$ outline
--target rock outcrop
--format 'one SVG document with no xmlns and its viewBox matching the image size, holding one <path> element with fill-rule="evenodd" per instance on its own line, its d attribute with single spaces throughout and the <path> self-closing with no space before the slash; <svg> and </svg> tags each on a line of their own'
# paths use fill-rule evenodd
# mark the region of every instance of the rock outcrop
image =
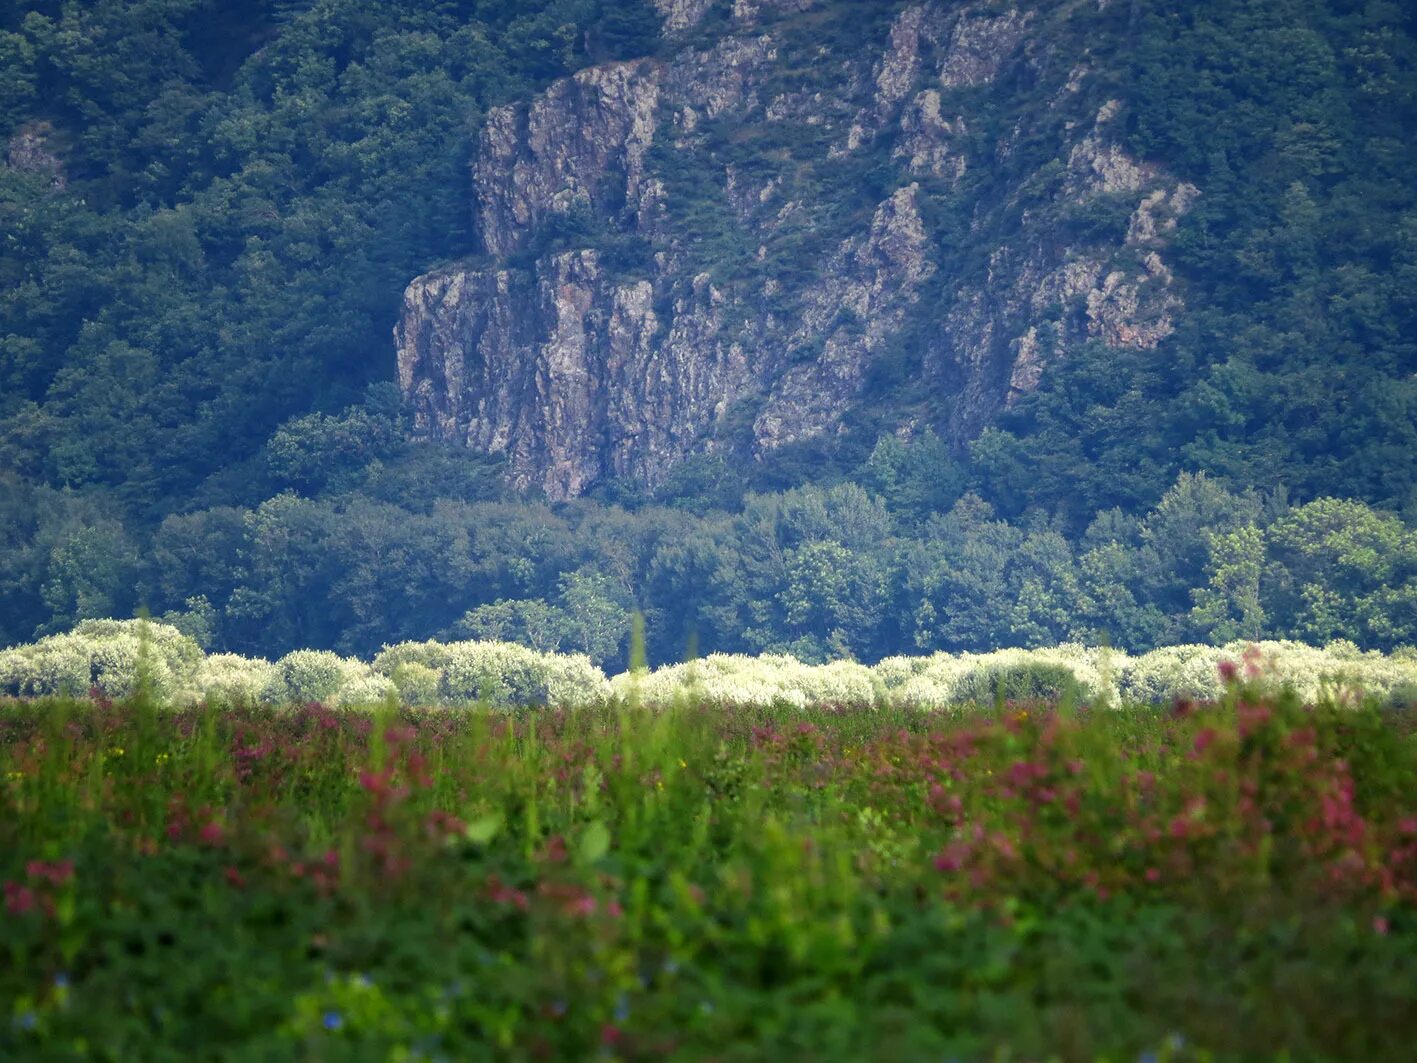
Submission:
<svg viewBox="0 0 1417 1063">
<path fill-rule="evenodd" d="M 49 139 L 52 129 L 47 122 L 31 123 L 16 131 L 9 139 L 6 155 L 6 163 L 12 169 L 41 174 L 48 179 L 51 188 L 56 191 L 64 190 L 67 182 L 63 161 L 49 149 Z"/>
<path fill-rule="evenodd" d="M 473 165 L 473 203 L 480 254 L 412 281 L 395 334 L 400 384 L 413 403 L 418 432 L 505 456 L 513 483 L 566 499 L 616 477 L 655 488 L 686 455 L 720 448 L 761 461 L 783 446 L 845 434 L 865 407 L 875 423 L 927 419 L 962 445 L 1004 407 L 1035 389 L 1053 364 L 1078 342 L 1152 348 L 1172 331 L 1183 300 L 1164 255 L 1176 222 L 1201 192 L 1124 151 L 1118 128 L 1126 103 L 1098 96 L 1090 84 L 1085 46 L 1056 10 L 933 2 L 893 6 L 864 29 L 854 23 L 861 6 L 822 0 L 735 0 L 719 41 L 670 56 L 596 66 L 489 115 Z M 714 0 L 656 0 L 668 39 L 700 29 Z M 1047 115 L 1038 112 L 1039 86 L 1052 82 Z"/>
</svg>

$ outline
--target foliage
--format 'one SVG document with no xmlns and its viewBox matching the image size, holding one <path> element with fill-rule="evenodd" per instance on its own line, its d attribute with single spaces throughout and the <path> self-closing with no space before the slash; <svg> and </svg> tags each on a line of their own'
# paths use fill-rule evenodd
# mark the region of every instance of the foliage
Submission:
<svg viewBox="0 0 1417 1063">
<path fill-rule="evenodd" d="M 497 642 L 462 642 L 445 643 L 430 642 L 397 644 L 382 651 L 372 664 L 377 673 L 393 676 L 402 694 L 406 684 L 422 701 L 411 703 L 468 705 L 481 702 L 502 708 L 543 704 L 590 705 L 604 701 L 607 691 L 605 675 L 584 655 L 541 653 L 513 643 Z"/>
<path fill-rule="evenodd" d="M 0 652 L 0 695 L 27 697 L 86 694 L 93 686 L 118 697 L 136 690 L 140 661 L 145 661 L 154 694 L 182 705 L 213 698 L 228 703 L 325 704 L 338 707 L 372 706 L 392 698 L 413 707 L 484 705 L 506 710 L 540 705 L 599 706 L 612 699 L 664 709 L 685 701 L 742 709 L 827 706 L 858 710 L 956 711 L 1006 701 L 1060 701 L 1102 706 L 1130 702 L 1162 705 L 1180 697 L 1212 700 L 1222 695 L 1221 666 L 1264 680 L 1273 690 L 1288 689 L 1307 703 L 1365 696 L 1393 705 L 1407 704 L 1417 697 L 1417 668 L 1410 654 L 1383 656 L 1342 641 L 1322 650 L 1293 641 L 1235 642 L 1219 648 L 1202 645 L 1169 646 L 1135 657 L 1111 648 L 1067 644 L 1050 648 L 887 658 L 872 667 L 843 659 L 817 665 L 787 654 L 716 654 L 679 664 L 624 672 L 609 679 L 585 654 L 545 652 L 503 641 L 407 642 L 384 648 L 370 663 L 321 650 L 295 650 L 273 663 L 231 654 L 205 655 L 194 641 L 171 626 L 140 621 L 86 621 L 73 631 Z"/>
<path fill-rule="evenodd" d="M 1165 254 L 1187 308 L 1155 351 L 1077 342 L 987 431 L 968 442 L 948 423 L 952 394 L 924 392 L 918 365 L 939 335 L 927 315 L 908 326 L 871 372 L 868 407 L 845 435 L 752 463 L 729 447 L 681 466 L 657 492 L 557 507 L 509 495 L 496 462 L 459 448 L 409 442 L 387 338 L 407 279 L 472 247 L 465 172 L 486 111 L 589 63 L 657 52 L 656 14 L 645 0 L 540 0 L 433 5 L 408 1 L 24 0 L 0 13 L 0 136 L 30 135 L 61 171 L 0 167 L 0 644 L 30 642 L 93 618 L 152 612 L 214 650 L 272 659 L 303 648 L 371 658 L 384 643 L 469 637 L 586 654 L 611 672 L 623 668 L 630 613 L 646 615 L 652 661 L 681 661 L 686 653 L 787 654 L 811 662 L 1106 642 L 1135 654 L 1177 643 L 1348 638 L 1367 651 L 1417 645 L 1417 347 L 1417 217 L 1410 176 L 1417 167 L 1417 32 L 1401 4 L 1308 0 L 1036 6 L 1033 16 L 1055 46 L 991 90 L 942 101 L 971 118 L 955 149 L 972 158 L 965 183 L 1041 177 L 972 219 L 952 190 L 902 170 L 886 136 L 843 158 L 825 126 L 700 117 L 701 155 L 673 147 L 685 131 L 663 130 L 645 161 L 667 191 L 666 234 L 724 285 L 774 283 L 783 309 L 819 276 L 820 263 L 901 183 L 918 180 L 927 235 L 948 252 L 921 313 L 993 269 L 985 250 L 1017 238 L 1024 213 L 1057 212 L 1073 239 L 1121 225 L 1121 200 L 1075 211 L 1047 184 L 1064 166 L 1023 130 L 1078 121 L 1108 97 L 1125 101 L 1116 126 L 1129 152 L 1202 189 Z M 899 5 L 830 0 L 774 21 L 770 92 L 831 92 L 835 57 L 882 48 Z M 753 181 L 778 178 L 782 200 L 800 204 L 764 261 L 704 157 Z M 651 239 L 575 228 L 556 238 L 592 242 L 626 271 L 658 248 Z M 1051 96 L 1052 65 L 1086 47 L 1090 75 L 1071 103 Z M 709 45 L 731 17 L 720 3 L 693 43 Z M 727 419 L 750 426 L 750 398 Z"/>
<path fill-rule="evenodd" d="M 1017 704 L 956 718 L 833 706 L 724 711 L 689 701 L 667 714 L 630 709 L 340 713 L 316 707 L 175 710 L 150 704 L 62 701 L 0 706 L 0 1014 L 0 1053 L 9 1058 L 85 1056 L 95 1044 L 124 1059 L 227 1053 L 272 1060 L 316 1058 L 871 1058 L 1403 1058 L 1417 1031 L 1412 988 L 1417 982 L 1417 768 L 1408 715 L 1347 703 L 1306 708 L 1234 682 L 1216 706 L 1094 712 Z"/>
<path fill-rule="evenodd" d="M 203 661 L 203 651 L 195 641 L 169 625 L 144 621 L 87 620 L 79 624 L 72 632 L 47 637 L 34 644 L 0 651 L 0 692 L 18 696 L 81 695 L 95 687 L 111 696 L 124 697 L 135 693 L 144 674 L 154 695 L 176 701 L 192 695 L 197 673 Z"/>
</svg>

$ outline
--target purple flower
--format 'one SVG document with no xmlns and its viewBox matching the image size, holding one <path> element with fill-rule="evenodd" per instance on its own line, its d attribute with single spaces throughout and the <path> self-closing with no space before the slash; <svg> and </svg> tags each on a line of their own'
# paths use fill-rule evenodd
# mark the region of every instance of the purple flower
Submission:
<svg viewBox="0 0 1417 1063">
<path fill-rule="evenodd" d="M 326 1030 L 333 1031 L 339 1030 L 343 1024 L 343 1017 L 336 1011 L 326 1011 L 321 1022 Z"/>
</svg>

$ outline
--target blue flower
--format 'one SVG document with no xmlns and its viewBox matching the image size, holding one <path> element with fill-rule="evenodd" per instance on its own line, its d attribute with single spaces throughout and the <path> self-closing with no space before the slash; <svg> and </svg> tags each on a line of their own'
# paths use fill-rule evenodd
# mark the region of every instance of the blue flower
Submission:
<svg viewBox="0 0 1417 1063">
<path fill-rule="evenodd" d="M 558 999 L 552 1002 L 551 1009 L 554 1016 L 559 1017 L 564 1016 L 568 1010 L 568 1003 L 563 999 Z"/>
<path fill-rule="evenodd" d="M 68 987 L 70 983 L 67 973 L 62 972 L 55 975 L 53 982 L 54 986 L 61 989 Z"/>
<path fill-rule="evenodd" d="M 343 1017 L 336 1011 L 328 1011 L 323 1015 L 322 1024 L 326 1030 L 334 1031 L 340 1029 L 343 1024 Z"/>
<path fill-rule="evenodd" d="M 23 1030 L 33 1030 L 37 1024 L 37 1014 L 32 1011 L 28 1011 L 16 1017 L 15 1022 L 18 1027 Z"/>
<path fill-rule="evenodd" d="M 617 1023 L 623 1023 L 628 1019 L 630 1012 L 630 1008 L 626 998 L 623 994 L 618 998 L 614 1014 Z"/>
<path fill-rule="evenodd" d="M 355 981 L 361 987 L 367 988 L 373 985 L 372 979 L 365 973 L 361 973 L 356 976 Z"/>
<path fill-rule="evenodd" d="M 1157 1053 L 1153 1051 L 1148 1051 L 1142 1053 L 1138 1058 L 1138 1063 L 1159 1063 L 1159 1058 Z"/>
</svg>

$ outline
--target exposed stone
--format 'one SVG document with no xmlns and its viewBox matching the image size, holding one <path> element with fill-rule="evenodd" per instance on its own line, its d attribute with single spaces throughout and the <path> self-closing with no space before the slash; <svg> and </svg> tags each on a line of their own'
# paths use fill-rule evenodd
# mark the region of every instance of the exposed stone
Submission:
<svg viewBox="0 0 1417 1063">
<path fill-rule="evenodd" d="M 790 343 L 796 348 L 824 336 L 821 357 L 788 369 L 773 389 L 753 428 L 759 454 L 832 430 L 858 395 L 875 352 L 898 330 L 907 308 L 917 300 L 920 286 L 937 268 L 927 257 L 927 238 L 918 203 L 918 184 L 900 190 L 876 210 L 868 234 L 846 241 L 828 265 L 823 283 L 809 295 L 799 326 Z"/>
<path fill-rule="evenodd" d="M 513 484 L 569 499 L 614 476 L 654 487 L 687 455 L 732 445 L 736 458 L 768 460 L 778 447 L 844 432 L 886 352 L 920 371 L 913 390 L 930 398 L 932 427 L 962 446 L 1001 409 L 1036 389 L 1074 345 L 1090 339 L 1116 347 L 1153 347 L 1173 331 L 1182 302 L 1165 256 L 1178 222 L 1200 193 L 1123 150 L 1115 132 L 1121 101 L 1083 112 L 1085 56 L 1033 64 L 1030 77 L 1057 71 L 1037 96 L 1060 113 L 1049 166 L 1034 179 L 1013 161 L 1028 115 L 1004 109 L 1015 88 L 1005 69 L 1054 48 L 1042 12 L 932 1 L 903 8 L 883 37 L 804 48 L 779 19 L 812 8 L 813 0 L 735 0 L 732 28 L 710 48 L 684 48 L 669 58 L 605 64 L 559 81 L 533 99 L 491 111 L 472 168 L 479 257 L 417 279 L 409 286 L 396 336 L 400 385 L 413 403 L 417 432 L 505 456 Z M 1126 237 L 1080 243 L 1059 220 L 1101 196 L 1131 211 Z M 709 5 L 699 0 L 655 0 L 673 33 L 700 25 Z M 842 165 L 878 184 L 880 202 L 867 210 L 831 182 Z M 986 100 L 1015 133 L 979 145 L 973 100 Z M 955 227 L 936 233 L 929 219 L 943 216 Z M 1038 187 L 1055 187 L 1056 200 L 1039 202 Z M 970 246 L 957 246 L 962 218 Z"/>
<path fill-rule="evenodd" d="M 733 0 L 733 16 L 736 22 L 748 27 L 755 26 L 767 17 L 806 11 L 816 6 L 818 0 Z"/>
<path fill-rule="evenodd" d="M 909 171 L 914 175 L 928 174 L 957 181 L 964 176 L 967 168 L 967 156 L 954 150 L 952 141 L 968 131 L 963 116 L 949 122 L 941 114 L 941 96 L 937 90 L 929 89 L 919 94 L 911 104 L 903 110 L 900 121 L 901 137 L 893 153 L 894 157 L 905 159 Z"/>
<path fill-rule="evenodd" d="M 939 72 L 939 81 L 944 87 L 976 86 L 988 83 L 996 77 L 1003 63 L 1017 48 L 1023 39 L 1031 18 L 1029 14 L 1012 10 L 996 17 L 965 17 L 958 22 L 951 37 L 948 50 Z"/>
<path fill-rule="evenodd" d="M 716 0 L 654 0 L 654 5 L 663 18 L 664 34 L 672 36 L 683 32 L 698 24 L 706 13 L 713 7 Z"/>
<path fill-rule="evenodd" d="M 60 158 L 49 149 L 49 140 L 53 130 L 47 122 L 39 122 L 23 127 L 13 134 L 8 142 L 7 163 L 13 169 L 41 174 L 49 178 L 51 188 L 57 191 L 66 188 L 66 177 L 64 167 Z"/>
</svg>

